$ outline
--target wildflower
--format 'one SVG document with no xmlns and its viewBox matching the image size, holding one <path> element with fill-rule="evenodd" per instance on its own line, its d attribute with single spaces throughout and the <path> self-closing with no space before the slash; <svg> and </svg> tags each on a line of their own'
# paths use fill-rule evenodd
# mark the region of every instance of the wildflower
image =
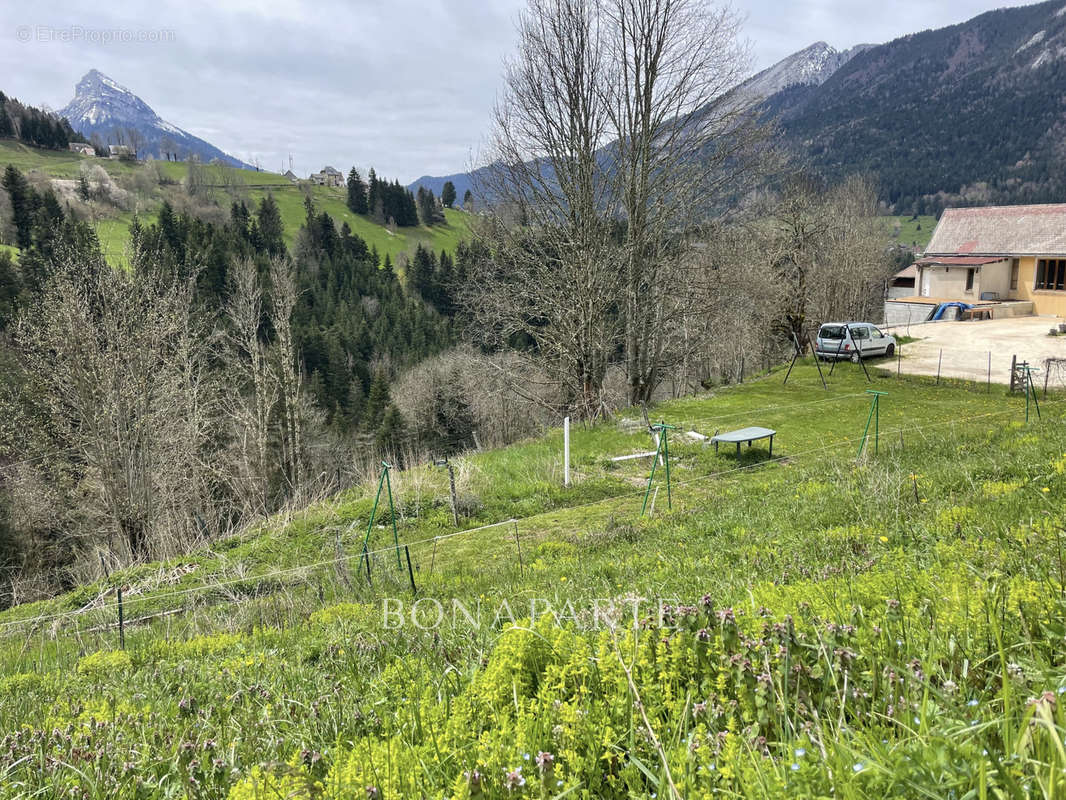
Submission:
<svg viewBox="0 0 1066 800">
<path fill-rule="evenodd" d="M 879 541 L 883 543 L 887 543 L 889 541 L 887 536 L 883 535 L 879 537 Z"/>
<path fill-rule="evenodd" d="M 969 700 L 967 703 L 968 706 L 973 707 L 977 706 L 980 702 L 976 698 Z"/>
<path fill-rule="evenodd" d="M 800 765 L 798 763 L 792 762 L 791 767 L 792 771 L 797 771 L 800 769 Z"/>
<path fill-rule="evenodd" d="M 378 800 L 380 797 L 380 791 L 376 786 L 368 785 L 366 788 L 366 795 L 369 800 Z"/>
<path fill-rule="evenodd" d="M 521 772 L 520 766 L 513 770 L 505 772 L 505 778 L 504 782 L 505 786 L 509 792 L 524 786 L 526 782 L 524 777 Z"/>
<path fill-rule="evenodd" d="M 956 690 L 957 686 L 952 680 L 948 680 L 943 683 L 943 690 L 947 693 L 952 693 Z"/>
<path fill-rule="evenodd" d="M 794 750 L 796 758 L 803 758 L 806 754 L 806 749 L 801 747 Z"/>
<path fill-rule="evenodd" d="M 853 770 L 856 774 L 864 770 L 864 764 L 861 762 L 856 762 L 853 766 Z"/>
<path fill-rule="evenodd" d="M 1030 698 L 1026 703 L 1030 706 L 1034 706 L 1045 705 L 1049 707 L 1054 708 L 1057 699 L 1055 693 L 1050 691 L 1045 691 L 1043 694 L 1037 697 Z"/>
<path fill-rule="evenodd" d="M 697 634 L 697 639 L 702 642 L 707 642 L 711 639 L 709 631 L 705 628 L 701 628 Z"/>
<path fill-rule="evenodd" d="M 1043 487 L 1041 490 L 1041 492 L 1045 493 L 1049 493 L 1050 491 L 1051 490 L 1047 487 Z"/>
<path fill-rule="evenodd" d="M 545 775 L 551 772 L 554 764 L 554 757 L 550 752 L 538 751 L 535 762 L 542 775 Z"/>
</svg>

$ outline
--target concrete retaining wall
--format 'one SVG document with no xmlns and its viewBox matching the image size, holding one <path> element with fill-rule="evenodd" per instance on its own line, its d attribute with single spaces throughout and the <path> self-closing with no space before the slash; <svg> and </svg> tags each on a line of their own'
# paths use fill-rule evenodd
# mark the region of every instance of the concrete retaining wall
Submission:
<svg viewBox="0 0 1066 800">
<path fill-rule="evenodd" d="M 938 304 L 886 302 L 884 312 L 884 322 L 885 326 L 898 325 L 906 325 L 924 322 L 937 309 Z"/>
</svg>

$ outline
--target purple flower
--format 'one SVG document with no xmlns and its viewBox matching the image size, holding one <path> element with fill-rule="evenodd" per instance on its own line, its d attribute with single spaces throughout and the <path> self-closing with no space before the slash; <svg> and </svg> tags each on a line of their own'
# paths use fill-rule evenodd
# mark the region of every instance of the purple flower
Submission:
<svg viewBox="0 0 1066 800">
<path fill-rule="evenodd" d="M 504 784 L 508 791 L 512 793 L 515 789 L 523 787 L 526 782 L 524 777 L 521 772 L 521 766 L 505 773 L 505 777 Z"/>
<path fill-rule="evenodd" d="M 554 757 L 550 752 L 538 751 L 535 762 L 542 775 L 546 775 L 552 770 L 554 763 Z"/>
</svg>

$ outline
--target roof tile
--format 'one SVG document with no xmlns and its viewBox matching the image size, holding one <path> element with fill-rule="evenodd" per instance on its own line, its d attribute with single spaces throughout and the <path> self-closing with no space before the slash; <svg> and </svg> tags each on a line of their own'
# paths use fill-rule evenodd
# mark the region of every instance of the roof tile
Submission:
<svg viewBox="0 0 1066 800">
<path fill-rule="evenodd" d="M 1066 255 L 1066 204 L 1037 205 L 950 209 L 944 211 L 925 252 L 925 256 L 958 254 L 1023 256 L 1028 255 Z"/>
</svg>

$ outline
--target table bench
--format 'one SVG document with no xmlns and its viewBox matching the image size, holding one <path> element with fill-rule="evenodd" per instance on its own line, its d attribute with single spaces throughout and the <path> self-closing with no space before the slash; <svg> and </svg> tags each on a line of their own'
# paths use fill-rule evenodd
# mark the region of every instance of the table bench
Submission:
<svg viewBox="0 0 1066 800">
<path fill-rule="evenodd" d="M 973 320 L 984 319 L 991 320 L 993 317 L 993 311 L 991 307 L 986 306 L 984 307 L 975 307 L 963 310 L 960 316 L 960 320 Z"/>
<path fill-rule="evenodd" d="M 753 442 L 765 438 L 769 439 L 769 454 L 772 458 L 773 438 L 777 431 L 761 427 L 749 427 L 724 433 L 715 434 L 711 439 L 715 444 L 716 453 L 720 442 L 729 443 L 735 443 L 737 447 L 737 456 L 739 457 L 742 442 L 747 442 L 750 448 Z"/>
</svg>

